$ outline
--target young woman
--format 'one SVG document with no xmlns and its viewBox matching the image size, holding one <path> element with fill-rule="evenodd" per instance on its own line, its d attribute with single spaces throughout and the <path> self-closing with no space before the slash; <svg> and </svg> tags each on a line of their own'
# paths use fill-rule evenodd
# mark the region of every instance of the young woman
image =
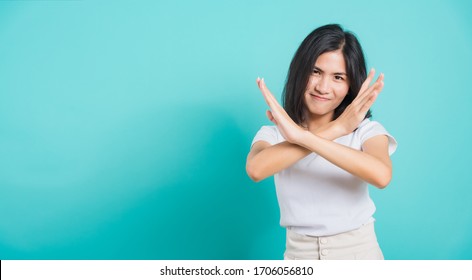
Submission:
<svg viewBox="0 0 472 280">
<path fill-rule="evenodd" d="M 361 46 L 353 34 L 345 31 L 337 24 L 319 27 L 306 37 L 295 54 L 290 66 L 283 96 L 283 108 L 266 86 L 264 79 L 257 79 L 257 84 L 270 109 L 266 115 L 276 126 L 263 126 L 255 136 L 247 160 L 247 174 L 256 182 L 273 175 L 281 214 L 280 224 L 287 229 L 285 259 L 384 259 L 378 244 L 373 226 L 375 207 L 368 193 L 368 184 L 382 189 L 388 185 L 392 176 L 392 167 L 390 156 L 396 149 L 396 141 L 380 123 L 368 120 L 371 116 L 370 109 L 384 85 L 383 73 L 373 82 L 375 71 L 371 70 L 367 77 L 364 55 Z"/>
</svg>

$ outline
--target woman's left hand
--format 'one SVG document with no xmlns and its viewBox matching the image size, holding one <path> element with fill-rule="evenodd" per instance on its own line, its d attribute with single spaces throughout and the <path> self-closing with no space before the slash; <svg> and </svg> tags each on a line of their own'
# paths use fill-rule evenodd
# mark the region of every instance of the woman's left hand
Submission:
<svg viewBox="0 0 472 280">
<path fill-rule="evenodd" d="M 307 131 L 302 128 L 293 121 L 284 109 L 278 102 L 277 100 L 269 90 L 266 85 L 263 79 L 257 78 L 256 82 L 264 98 L 270 109 L 266 113 L 269 120 L 273 122 L 278 128 L 283 137 L 289 142 L 295 144 L 299 144 L 302 140 L 303 136 Z"/>
</svg>

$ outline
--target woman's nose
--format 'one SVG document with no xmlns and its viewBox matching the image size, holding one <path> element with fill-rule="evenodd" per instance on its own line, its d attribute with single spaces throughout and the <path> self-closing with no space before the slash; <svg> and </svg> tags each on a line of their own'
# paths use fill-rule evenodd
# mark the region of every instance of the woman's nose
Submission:
<svg viewBox="0 0 472 280">
<path fill-rule="evenodd" d="M 327 77 L 321 77 L 318 81 L 316 85 L 315 86 L 315 90 L 319 92 L 321 94 L 327 94 L 329 91 L 329 81 Z"/>
</svg>

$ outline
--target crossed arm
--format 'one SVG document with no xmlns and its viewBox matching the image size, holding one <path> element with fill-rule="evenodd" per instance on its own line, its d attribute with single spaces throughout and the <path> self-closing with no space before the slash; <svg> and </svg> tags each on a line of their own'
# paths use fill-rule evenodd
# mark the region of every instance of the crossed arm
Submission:
<svg viewBox="0 0 472 280">
<path fill-rule="evenodd" d="M 246 169 L 249 176 L 255 181 L 260 181 L 290 166 L 312 152 L 316 153 L 337 166 L 379 188 L 385 188 L 391 180 L 392 174 L 392 166 L 388 152 L 388 138 L 384 135 L 378 135 L 367 140 L 362 144 L 362 152 L 331 141 L 352 132 L 359 124 L 383 87 L 383 75 L 380 75 L 376 82 L 371 86 L 369 86 L 374 74 L 372 70 L 355 100 L 346 109 L 340 117 L 312 132 L 304 129 L 297 125 L 288 115 L 268 89 L 263 80 L 258 79 L 258 85 L 270 109 L 267 114 L 270 120 L 276 125 L 286 141 L 275 145 L 271 145 L 264 141 L 258 141 L 252 147 L 247 159 Z"/>
</svg>

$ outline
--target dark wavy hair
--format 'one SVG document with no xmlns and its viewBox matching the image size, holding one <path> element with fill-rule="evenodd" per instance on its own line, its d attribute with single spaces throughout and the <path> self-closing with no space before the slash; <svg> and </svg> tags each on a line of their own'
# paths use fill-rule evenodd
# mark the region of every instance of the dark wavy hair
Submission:
<svg viewBox="0 0 472 280">
<path fill-rule="evenodd" d="M 343 30 L 341 26 L 337 24 L 329 24 L 316 29 L 305 38 L 296 52 L 291 62 L 288 72 L 287 78 L 282 97 L 285 110 L 294 121 L 300 125 L 305 121 L 307 108 L 305 104 L 304 94 L 315 63 L 318 57 L 324 53 L 338 50 L 342 51 L 346 65 L 346 72 L 349 82 L 349 89 L 347 95 L 334 112 L 333 120 L 339 117 L 350 103 L 354 100 L 367 76 L 366 69 L 365 60 L 361 45 L 354 34 Z M 369 110 L 366 114 L 365 118 L 371 118 L 371 111 Z"/>
</svg>

